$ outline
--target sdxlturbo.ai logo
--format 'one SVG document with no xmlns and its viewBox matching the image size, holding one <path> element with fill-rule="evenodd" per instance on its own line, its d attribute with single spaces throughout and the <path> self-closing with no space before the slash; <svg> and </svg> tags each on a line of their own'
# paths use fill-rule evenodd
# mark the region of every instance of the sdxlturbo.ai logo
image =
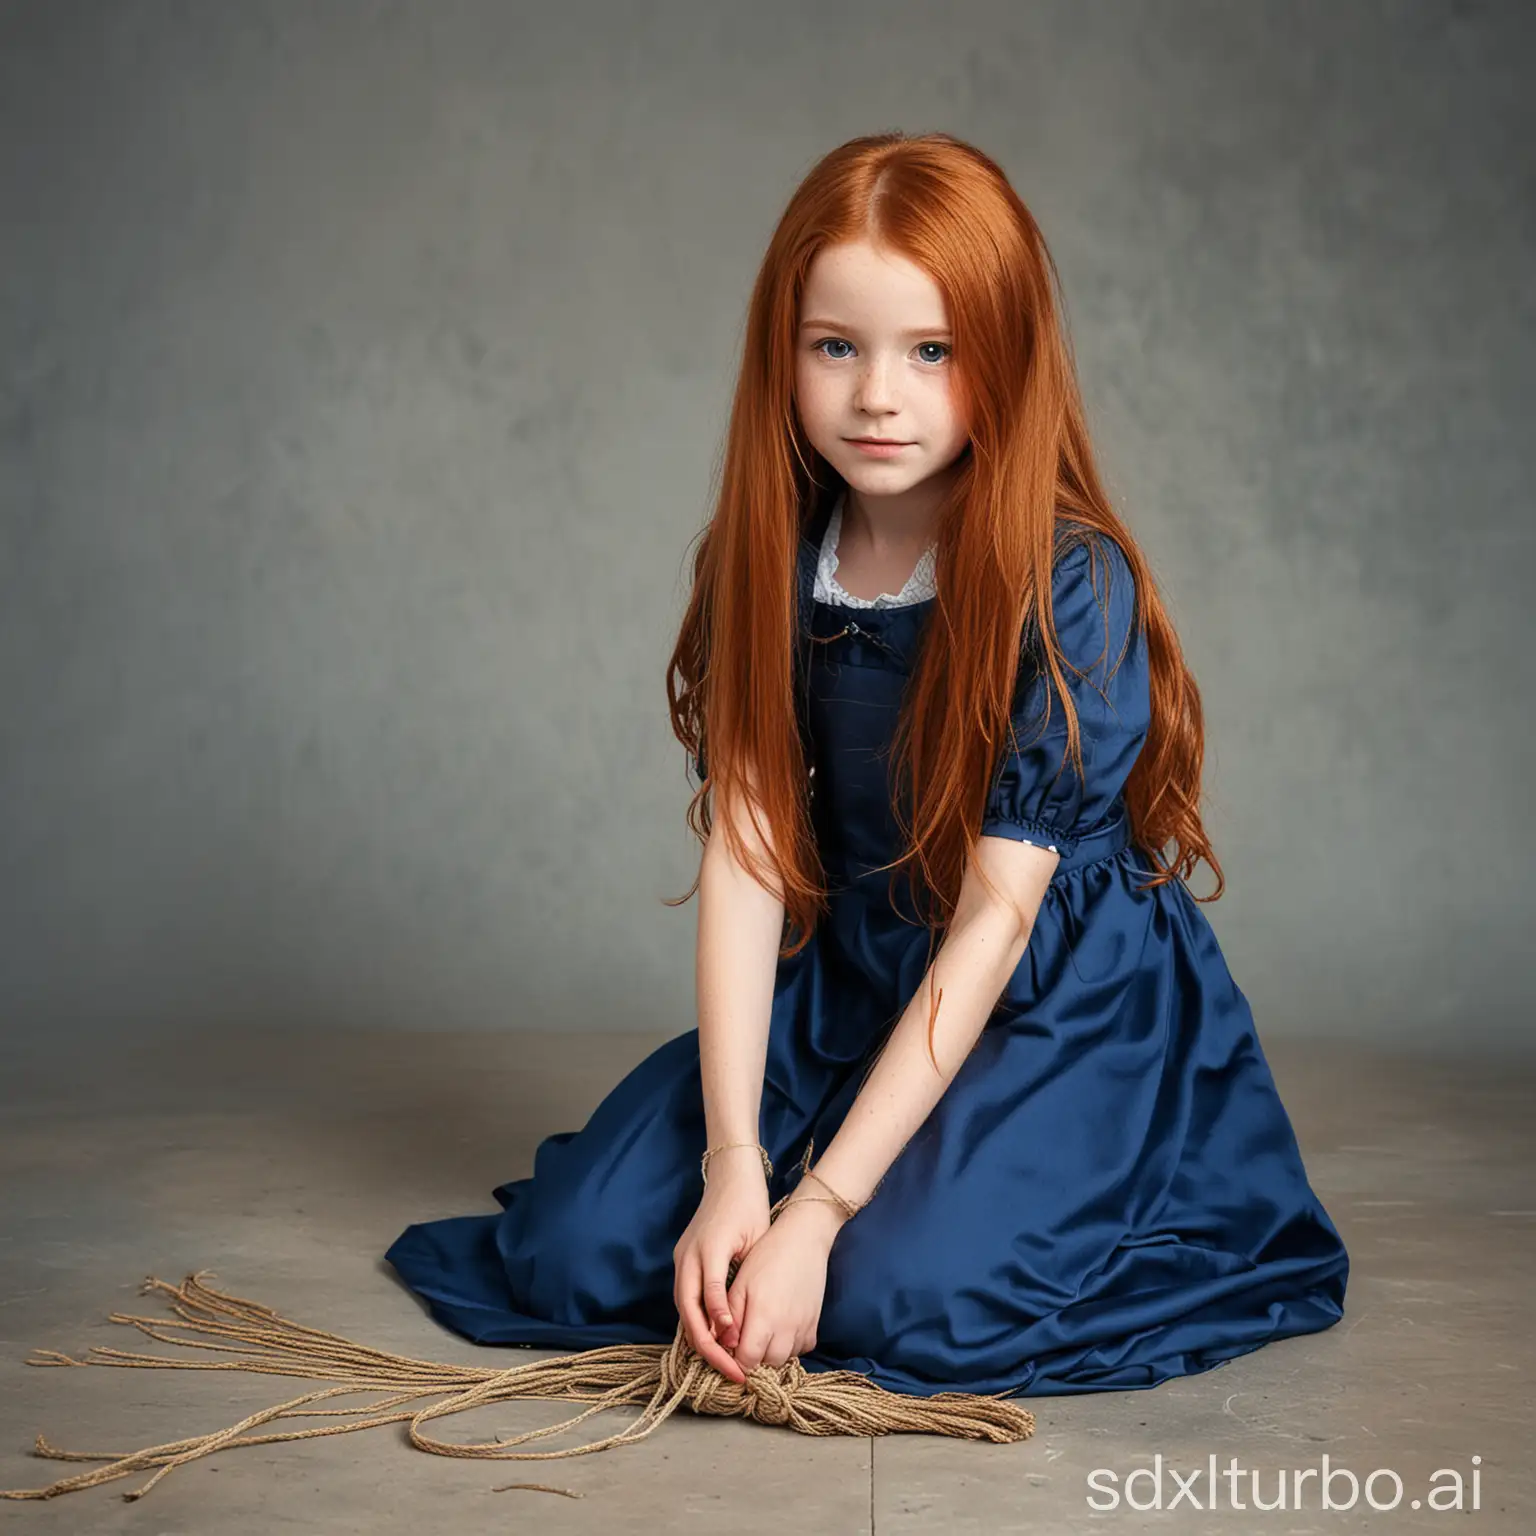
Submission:
<svg viewBox="0 0 1536 1536">
<path fill-rule="evenodd" d="M 1135 1468 L 1121 1480 L 1111 1468 L 1098 1468 L 1088 1474 L 1087 1506 L 1096 1511 L 1112 1511 L 1122 1506 L 1137 1511 L 1172 1509 L 1211 1510 L 1221 1507 L 1221 1483 L 1226 1483 L 1227 1508 L 1238 1511 L 1299 1510 L 1308 1507 L 1330 1510 L 1351 1510 L 1361 1498 L 1375 1511 L 1393 1511 L 1403 1503 L 1407 1492 L 1402 1477 L 1391 1468 L 1376 1468 L 1362 1480 L 1348 1466 L 1333 1466 L 1325 1453 L 1319 1466 L 1262 1472 L 1256 1468 L 1243 1469 L 1235 1456 L 1218 1476 L 1215 1454 L 1209 1455 L 1207 1467 L 1184 1474 L 1165 1464 L 1161 1453 L 1155 1454 L 1153 1467 Z M 1473 1455 L 1469 1479 L 1456 1468 L 1437 1468 L 1424 1495 L 1408 1499 L 1408 1508 L 1442 1511 L 1479 1511 L 1481 1455 Z M 1151 1485 L 1150 1497 L 1141 1494 L 1143 1483 Z M 1169 1483 L 1175 1491 L 1165 1503 Z"/>
</svg>

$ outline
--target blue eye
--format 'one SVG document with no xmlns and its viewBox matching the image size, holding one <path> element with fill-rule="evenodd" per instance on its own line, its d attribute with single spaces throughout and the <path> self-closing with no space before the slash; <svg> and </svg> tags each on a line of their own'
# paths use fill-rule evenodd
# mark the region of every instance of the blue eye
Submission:
<svg viewBox="0 0 1536 1536">
<path fill-rule="evenodd" d="M 842 338 L 829 337 L 812 344 L 811 350 L 820 352 L 831 360 L 844 360 L 847 354 L 841 354 L 835 357 L 823 350 L 830 346 L 847 347 L 851 345 Z M 943 355 L 939 358 L 929 358 L 924 360 L 932 363 L 940 362 L 951 353 L 952 348 L 949 344 L 934 342 L 919 343 L 919 350 L 938 348 Z"/>
</svg>

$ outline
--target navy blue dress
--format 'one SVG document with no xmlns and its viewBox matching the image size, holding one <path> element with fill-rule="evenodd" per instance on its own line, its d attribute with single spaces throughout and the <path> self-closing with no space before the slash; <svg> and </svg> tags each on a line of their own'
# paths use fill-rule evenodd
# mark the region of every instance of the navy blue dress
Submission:
<svg viewBox="0 0 1536 1536">
<path fill-rule="evenodd" d="M 1116 545 L 1098 538 L 1059 549 L 1053 580 L 1054 620 L 1067 655 L 1088 677 L 1066 673 L 1082 730 L 1084 773 L 1060 767 L 1066 738 L 1059 699 L 1037 741 L 1049 675 L 1022 661 L 1015 720 L 1021 750 L 1005 752 L 989 796 L 983 833 L 1055 846 L 1061 857 L 1023 956 L 979 1040 L 929 1117 L 892 1164 L 873 1201 L 842 1227 L 832 1247 L 816 1349 L 801 1358 L 807 1370 L 854 1369 L 890 1389 L 922 1396 L 945 1390 L 1033 1395 L 1144 1388 L 1211 1368 L 1277 1339 L 1324 1330 L 1342 1317 L 1349 1257 L 1313 1190 L 1251 1019 L 1203 911 L 1180 881 L 1138 892 L 1152 865 L 1130 837 L 1121 793 L 1150 721 L 1145 639 L 1131 634 L 1132 573 Z M 899 853 L 884 753 L 934 600 L 871 610 L 817 601 L 813 574 L 830 507 L 811 512 L 799 555 L 801 727 L 813 773 L 812 811 L 832 908 L 802 952 L 778 964 L 759 1128 L 775 1167 L 770 1202 L 793 1187 L 808 1137 L 825 1151 L 857 1092 L 873 1050 L 920 986 L 930 949 L 903 879 L 892 898 L 884 865 Z M 443 1325 L 476 1342 L 581 1350 L 622 1342 L 669 1343 L 676 1334 L 672 1250 L 698 1205 L 705 1126 L 696 1028 L 659 1047 L 611 1089 L 581 1130 L 550 1134 L 537 1147 L 532 1174 L 494 1190 L 501 1210 L 410 1225 L 385 1257 Z"/>
</svg>

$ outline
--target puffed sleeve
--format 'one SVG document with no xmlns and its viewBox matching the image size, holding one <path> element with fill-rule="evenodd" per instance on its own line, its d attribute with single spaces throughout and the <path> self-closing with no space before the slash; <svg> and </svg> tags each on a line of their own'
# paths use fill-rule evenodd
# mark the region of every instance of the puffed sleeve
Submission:
<svg viewBox="0 0 1536 1536">
<path fill-rule="evenodd" d="M 1118 544 L 1094 531 L 1086 543 L 1074 543 L 1056 560 L 1052 580 L 1053 619 L 1063 654 L 1065 681 L 1079 720 L 1084 771 L 1080 777 L 1068 755 L 1065 715 L 1054 680 L 1028 644 L 1023 649 L 1013 711 L 1014 742 L 1007 741 L 987 799 L 981 833 L 1051 847 L 1068 856 L 1081 836 L 1106 819 L 1137 758 L 1151 721 L 1146 639 L 1135 624 L 1134 576 Z M 1051 719 L 1044 723 L 1048 693 Z"/>
</svg>

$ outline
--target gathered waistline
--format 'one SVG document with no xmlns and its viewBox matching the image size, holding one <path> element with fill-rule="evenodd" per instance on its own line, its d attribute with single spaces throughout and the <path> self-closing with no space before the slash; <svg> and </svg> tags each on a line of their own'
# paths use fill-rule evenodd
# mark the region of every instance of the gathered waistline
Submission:
<svg viewBox="0 0 1536 1536">
<path fill-rule="evenodd" d="M 1056 879 L 1067 873 L 1116 855 L 1131 845 L 1130 817 L 1123 810 L 1117 819 L 1072 840 L 1057 838 L 1055 845 L 1059 852 L 1059 862 L 1052 878 Z M 848 868 L 847 861 L 833 859 L 826 862 L 825 872 L 833 881 L 838 893 L 860 894 L 884 899 L 891 872 L 884 868 L 874 870 L 867 867 L 855 873 Z"/>
<path fill-rule="evenodd" d="M 1123 809 L 1116 820 L 1080 836 L 1067 846 L 1057 845 L 1061 850 L 1061 859 L 1057 873 L 1082 867 L 1118 853 L 1131 844 L 1130 817 Z"/>
</svg>

